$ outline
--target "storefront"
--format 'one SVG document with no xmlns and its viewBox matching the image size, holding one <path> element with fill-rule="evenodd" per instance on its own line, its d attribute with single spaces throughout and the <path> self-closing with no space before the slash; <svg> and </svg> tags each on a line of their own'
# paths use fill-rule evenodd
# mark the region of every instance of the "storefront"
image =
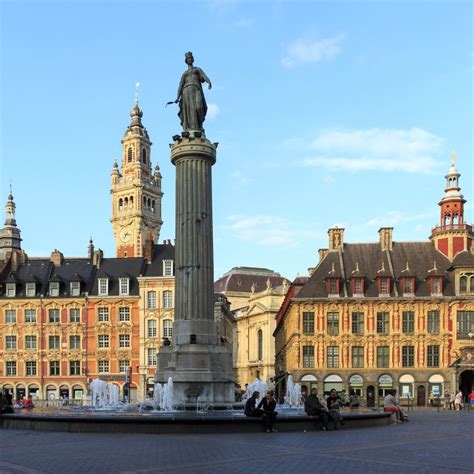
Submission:
<svg viewBox="0 0 474 474">
<path fill-rule="evenodd" d="M 152 399 L 154 396 L 154 379 L 153 377 L 149 377 L 146 382 L 146 397 Z"/>
<path fill-rule="evenodd" d="M 55 401 L 57 398 L 57 388 L 53 385 L 48 385 L 45 390 L 46 398 L 47 401 Z"/>
<path fill-rule="evenodd" d="M 444 394 L 444 379 L 442 375 L 438 374 L 433 374 L 429 379 L 429 389 L 430 399 L 432 394 L 434 398 L 438 397 L 442 398 Z"/>
<path fill-rule="evenodd" d="M 378 397 L 383 399 L 387 395 L 388 391 L 393 389 L 393 380 L 391 376 L 387 374 L 384 374 L 379 377 L 378 382 Z"/>
<path fill-rule="evenodd" d="M 69 387 L 68 387 L 64 385 L 60 387 L 59 391 L 59 395 L 62 400 L 69 399 Z"/>
<path fill-rule="evenodd" d="M 313 374 L 306 374 L 300 379 L 300 383 L 302 387 L 302 393 L 306 392 L 306 394 L 310 394 L 312 389 L 314 388 L 318 388 L 318 384 L 317 379 Z"/>
<path fill-rule="evenodd" d="M 409 374 L 403 374 L 399 379 L 399 398 L 412 399 L 413 399 L 414 395 L 414 383 L 415 381 L 413 376 Z"/>
<path fill-rule="evenodd" d="M 334 374 L 327 376 L 324 380 L 324 395 L 328 395 L 331 390 L 334 389 L 339 393 L 342 392 L 343 388 L 343 381 L 341 377 L 335 374 Z"/>
<path fill-rule="evenodd" d="M 30 396 L 34 399 L 36 399 L 40 398 L 40 390 L 38 385 L 34 384 L 28 386 L 28 396 Z"/>
<path fill-rule="evenodd" d="M 349 392 L 354 391 L 357 396 L 361 397 L 363 393 L 363 379 L 361 375 L 357 374 L 353 374 L 349 379 Z"/>
<path fill-rule="evenodd" d="M 24 386 L 22 385 L 18 385 L 15 390 L 15 392 L 16 400 L 20 400 L 26 398 L 26 390 Z"/>
<path fill-rule="evenodd" d="M 76 385 L 72 387 L 72 395 L 74 400 L 82 400 L 84 395 L 84 388 L 81 386 Z"/>
</svg>

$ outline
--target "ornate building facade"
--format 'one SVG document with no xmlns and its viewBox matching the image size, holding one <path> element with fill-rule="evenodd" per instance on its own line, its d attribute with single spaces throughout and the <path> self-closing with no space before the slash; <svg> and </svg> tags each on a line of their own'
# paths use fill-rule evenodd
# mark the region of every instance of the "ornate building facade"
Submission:
<svg viewBox="0 0 474 474">
<path fill-rule="evenodd" d="M 403 399 L 414 398 L 417 405 L 425 405 L 429 396 L 461 388 L 466 395 L 474 386 L 474 263 L 472 227 L 464 222 L 464 199 L 460 192 L 459 174 L 453 161 L 446 178 L 446 189 L 441 203 L 441 223 L 431 231 L 430 242 L 397 242 L 392 239 L 393 228 L 380 228 L 378 243 L 349 244 L 344 242 L 344 228 L 329 228 L 329 247 L 319 251 L 320 260 L 307 279 L 298 279 L 291 286 L 277 317 L 277 326 L 275 331 L 277 372 L 289 372 L 308 390 L 315 386 L 327 393 L 331 388 L 353 390 L 370 406 L 380 403 L 388 389 L 396 388 Z"/>
<path fill-rule="evenodd" d="M 268 380 L 275 375 L 275 342 L 272 334 L 275 329 L 275 317 L 289 287 L 289 282 L 279 274 L 268 269 L 245 267 L 235 267 L 215 282 L 214 290 L 223 295 L 229 300 L 235 323 L 233 333 L 233 360 L 237 383 L 242 387 L 247 383 L 251 383 L 257 378 Z"/>
</svg>

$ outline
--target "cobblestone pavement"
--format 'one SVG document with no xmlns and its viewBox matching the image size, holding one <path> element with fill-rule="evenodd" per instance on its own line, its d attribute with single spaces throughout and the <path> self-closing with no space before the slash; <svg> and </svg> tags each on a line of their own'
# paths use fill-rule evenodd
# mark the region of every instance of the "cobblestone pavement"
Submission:
<svg viewBox="0 0 474 474">
<path fill-rule="evenodd" d="M 298 472 L 371 473 L 472 473 L 474 465 L 474 412 L 441 412 L 421 410 L 410 413 L 410 423 L 370 428 L 357 428 L 326 432 L 318 431 L 290 433 L 209 434 L 159 435 L 57 433 L 10 430 L 0 430 L 0 474 L 77 473 L 136 473 L 149 474 L 163 472 L 208 473 L 294 473 Z"/>
</svg>

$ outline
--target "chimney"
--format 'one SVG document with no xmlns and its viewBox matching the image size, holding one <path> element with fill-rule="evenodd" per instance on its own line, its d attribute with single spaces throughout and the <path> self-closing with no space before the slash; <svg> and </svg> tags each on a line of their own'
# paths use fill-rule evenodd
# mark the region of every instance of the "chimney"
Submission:
<svg viewBox="0 0 474 474">
<path fill-rule="evenodd" d="M 54 266 L 56 267 L 60 267 L 63 262 L 64 258 L 63 254 L 57 249 L 55 249 L 51 254 L 51 255 L 50 259 Z"/>
<path fill-rule="evenodd" d="M 333 250 L 342 249 L 343 247 L 343 242 L 344 228 L 333 227 L 328 230 L 329 240 L 329 250 Z"/>
<path fill-rule="evenodd" d="M 154 242 L 152 238 L 150 236 L 146 239 L 144 247 L 144 256 L 147 261 L 147 263 L 151 263 L 152 262 L 154 246 Z"/>
<path fill-rule="evenodd" d="M 319 262 L 320 262 L 324 259 L 328 252 L 328 249 L 320 249 L 318 250 L 319 258 Z"/>
<path fill-rule="evenodd" d="M 94 251 L 93 256 L 93 265 L 97 267 L 99 269 L 103 258 L 103 251 L 100 249 L 98 249 Z"/>
<path fill-rule="evenodd" d="M 379 229 L 379 236 L 380 240 L 381 250 L 392 250 L 392 241 L 393 227 L 383 227 Z"/>
</svg>

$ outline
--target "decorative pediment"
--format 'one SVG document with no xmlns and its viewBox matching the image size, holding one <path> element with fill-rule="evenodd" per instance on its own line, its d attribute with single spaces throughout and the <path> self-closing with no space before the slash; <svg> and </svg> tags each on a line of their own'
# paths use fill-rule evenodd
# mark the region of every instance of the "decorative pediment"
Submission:
<svg viewBox="0 0 474 474">
<path fill-rule="evenodd" d="M 467 346 L 469 347 L 464 347 L 458 350 L 453 351 L 453 355 L 455 359 L 452 365 L 454 367 L 462 367 L 468 368 L 472 370 L 474 367 L 474 346 Z"/>
</svg>

